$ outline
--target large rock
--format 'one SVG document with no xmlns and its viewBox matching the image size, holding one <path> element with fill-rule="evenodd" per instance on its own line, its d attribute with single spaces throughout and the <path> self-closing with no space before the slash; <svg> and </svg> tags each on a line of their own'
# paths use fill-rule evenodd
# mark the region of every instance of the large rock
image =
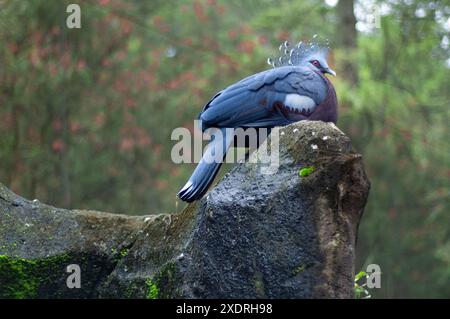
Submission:
<svg viewBox="0 0 450 319">
<path fill-rule="evenodd" d="M 180 213 L 143 216 L 129 216 L 88 211 L 59 209 L 19 197 L 0 184 L 0 297 L 77 298 L 314 298 L 351 298 L 353 294 L 354 259 L 357 230 L 369 190 L 369 183 L 363 169 L 361 156 L 353 151 L 349 139 L 334 124 L 304 121 L 282 128 L 280 135 L 280 168 L 275 174 L 262 174 L 262 163 L 238 163 L 204 199 L 189 206 Z M 66 266 L 77 263 L 81 268 L 81 288 L 68 289 Z M 263 156 L 259 150 L 257 154 L 261 160 Z"/>
</svg>

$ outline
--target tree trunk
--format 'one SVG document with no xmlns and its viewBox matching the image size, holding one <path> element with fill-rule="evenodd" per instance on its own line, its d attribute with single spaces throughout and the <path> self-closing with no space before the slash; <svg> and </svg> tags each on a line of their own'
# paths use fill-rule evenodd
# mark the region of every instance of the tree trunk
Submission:
<svg viewBox="0 0 450 319">
<path fill-rule="evenodd" d="M 336 10 L 338 19 L 337 29 L 338 31 L 336 35 L 339 47 L 343 50 L 345 57 L 340 74 L 352 84 L 356 84 L 358 80 L 357 71 L 357 67 L 354 61 L 355 57 L 354 56 L 357 43 L 356 18 L 354 12 L 354 0 L 339 0 Z"/>
</svg>

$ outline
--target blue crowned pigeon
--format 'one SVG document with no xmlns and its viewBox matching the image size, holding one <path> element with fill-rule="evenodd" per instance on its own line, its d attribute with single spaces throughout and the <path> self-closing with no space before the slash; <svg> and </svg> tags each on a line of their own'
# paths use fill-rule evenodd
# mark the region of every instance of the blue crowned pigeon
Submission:
<svg viewBox="0 0 450 319">
<path fill-rule="evenodd" d="M 212 127 L 222 131 L 222 138 L 214 138 L 210 143 L 201 160 L 186 184 L 178 193 L 179 198 L 187 202 L 191 202 L 201 198 L 206 192 L 220 168 L 221 161 L 206 160 L 219 150 L 224 157 L 234 138 L 225 132 L 227 128 L 270 128 L 287 125 L 302 120 L 316 120 L 337 123 L 337 102 L 335 90 L 332 84 L 325 75 L 327 73 L 335 76 L 335 72 L 327 64 L 328 47 L 312 42 L 305 43 L 301 42 L 292 48 L 286 42 L 279 47 L 285 52 L 274 63 L 272 59 L 267 60 L 274 68 L 249 76 L 217 93 L 204 107 L 199 116 L 202 132 Z"/>
</svg>

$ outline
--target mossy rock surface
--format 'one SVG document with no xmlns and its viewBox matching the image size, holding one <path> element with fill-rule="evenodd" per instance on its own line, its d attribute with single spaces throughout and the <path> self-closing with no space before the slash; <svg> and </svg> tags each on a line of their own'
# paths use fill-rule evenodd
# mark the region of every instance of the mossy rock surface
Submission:
<svg viewBox="0 0 450 319">
<path fill-rule="evenodd" d="M 281 128 L 279 136 L 279 168 L 270 175 L 264 169 L 267 156 L 260 150 L 250 157 L 253 162 L 238 164 L 201 200 L 188 206 L 181 213 L 140 216 L 131 216 L 79 210 L 65 210 L 21 198 L 0 184 L 0 298 L 295 298 L 344 298 L 353 296 L 354 248 L 358 226 L 369 190 L 369 183 L 363 168 L 361 156 L 352 149 L 349 138 L 331 123 L 305 121 Z M 81 273 L 81 288 L 68 288 L 66 282 L 69 274 L 66 270 L 70 264 L 80 265 Z M 307 172 L 298 173 L 304 167 L 314 167 Z M 265 143 L 271 143 L 272 136 Z"/>
</svg>

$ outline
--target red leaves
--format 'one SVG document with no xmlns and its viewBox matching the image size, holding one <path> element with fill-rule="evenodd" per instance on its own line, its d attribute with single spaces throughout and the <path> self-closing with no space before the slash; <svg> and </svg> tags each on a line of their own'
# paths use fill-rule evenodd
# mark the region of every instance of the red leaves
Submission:
<svg viewBox="0 0 450 319">
<path fill-rule="evenodd" d="M 164 20 L 161 16 L 155 16 L 153 19 L 153 23 L 156 28 L 160 31 L 164 33 L 168 33 L 171 30 L 170 27 Z"/>
<path fill-rule="evenodd" d="M 399 129 L 399 130 L 402 136 L 406 141 L 410 141 L 412 137 L 412 132 L 409 130 L 402 128 Z"/>
<path fill-rule="evenodd" d="M 63 124 L 61 120 L 57 119 L 56 119 L 54 120 L 53 120 L 52 124 L 51 124 L 54 131 L 58 132 L 62 131 L 63 127 Z"/>
<path fill-rule="evenodd" d="M 217 55 L 219 56 L 215 56 L 215 61 L 219 67 L 233 72 L 238 70 L 239 68 L 239 63 L 235 61 L 228 55 Z"/>
<path fill-rule="evenodd" d="M 137 148 L 145 149 L 151 145 L 152 141 L 151 137 L 150 137 L 145 129 L 130 122 L 133 120 L 129 117 L 125 125 L 127 126 L 122 127 L 121 132 L 122 137 L 120 141 L 119 146 L 120 151 L 125 152 L 129 152 L 134 150 Z"/>
<path fill-rule="evenodd" d="M 72 62 L 71 52 L 69 51 L 64 51 L 61 55 L 59 59 L 59 62 L 61 66 L 65 69 L 68 69 L 70 66 Z"/>
<path fill-rule="evenodd" d="M 223 15 L 226 11 L 226 9 L 224 5 L 220 4 L 216 6 L 216 10 L 219 15 Z"/>
<path fill-rule="evenodd" d="M 181 44 L 185 46 L 192 46 L 193 42 L 193 39 L 190 37 L 186 37 L 188 38 L 185 38 L 181 40 Z"/>
<path fill-rule="evenodd" d="M 290 38 L 290 33 L 288 31 L 282 30 L 277 33 L 277 38 L 279 41 L 283 41 Z"/>
<path fill-rule="evenodd" d="M 240 42 L 238 46 L 239 50 L 244 53 L 250 55 L 252 55 L 253 52 L 256 46 L 256 45 L 253 41 L 249 40 L 244 40 Z"/>
<path fill-rule="evenodd" d="M 229 29 L 228 34 L 227 32 L 229 38 L 233 40 L 234 39 L 236 39 L 238 35 L 238 31 L 234 29 L 230 30 Z"/>
<path fill-rule="evenodd" d="M 86 66 L 86 61 L 82 59 L 81 59 L 79 60 L 78 61 L 76 67 L 78 71 L 82 71 L 85 70 Z"/>
<path fill-rule="evenodd" d="M 12 42 L 7 44 L 7 47 L 12 54 L 16 54 L 18 52 L 19 48 L 17 44 L 18 43 Z"/>
<path fill-rule="evenodd" d="M 58 138 L 53 141 L 51 146 L 53 151 L 57 153 L 60 153 L 64 151 L 66 147 L 66 145 L 64 141 L 60 138 Z"/>
<path fill-rule="evenodd" d="M 136 108 L 136 102 L 135 100 L 131 98 L 127 98 L 125 104 L 127 108 L 131 108 L 132 109 Z"/>
<path fill-rule="evenodd" d="M 173 90 L 177 89 L 181 87 L 185 87 L 193 82 L 197 80 L 197 78 L 193 72 L 189 71 L 186 72 L 181 74 L 179 74 L 175 75 L 174 79 L 171 80 L 163 86 L 167 89 Z"/>
<path fill-rule="evenodd" d="M 126 35 L 130 34 L 133 30 L 134 28 L 130 21 L 125 19 L 121 19 L 121 29 L 124 35 Z"/>
<path fill-rule="evenodd" d="M 161 190 L 165 190 L 169 185 L 169 184 L 167 180 L 159 179 L 158 179 L 155 181 L 155 185 L 157 189 Z"/>
<path fill-rule="evenodd" d="M 135 144 L 134 140 L 130 137 L 126 137 L 121 139 L 119 146 L 120 151 L 124 152 L 128 152 L 134 149 Z"/>
<path fill-rule="evenodd" d="M 79 132 L 80 132 L 81 128 L 81 124 L 77 121 L 71 121 L 69 124 L 69 128 L 70 132 L 75 134 Z"/>
<path fill-rule="evenodd" d="M 94 120 L 95 124 L 100 128 L 101 127 L 105 124 L 105 114 L 102 112 L 100 112 L 95 115 Z"/>
<path fill-rule="evenodd" d="M 127 91 L 129 87 L 127 86 L 126 82 L 119 78 L 119 79 L 116 80 L 114 84 L 114 89 L 118 92 L 123 93 Z"/>
<path fill-rule="evenodd" d="M 204 22 L 207 21 L 208 18 L 206 14 L 205 13 L 203 6 L 199 1 L 195 1 L 193 4 L 193 9 L 195 14 L 197 18 L 200 22 Z"/>
<path fill-rule="evenodd" d="M 264 45 L 268 43 L 268 37 L 264 35 L 259 35 L 258 38 L 258 42 L 260 45 Z"/>
<path fill-rule="evenodd" d="M 170 174 L 172 177 L 176 177 L 180 176 L 180 171 L 178 167 L 174 167 L 170 170 Z"/>
</svg>

